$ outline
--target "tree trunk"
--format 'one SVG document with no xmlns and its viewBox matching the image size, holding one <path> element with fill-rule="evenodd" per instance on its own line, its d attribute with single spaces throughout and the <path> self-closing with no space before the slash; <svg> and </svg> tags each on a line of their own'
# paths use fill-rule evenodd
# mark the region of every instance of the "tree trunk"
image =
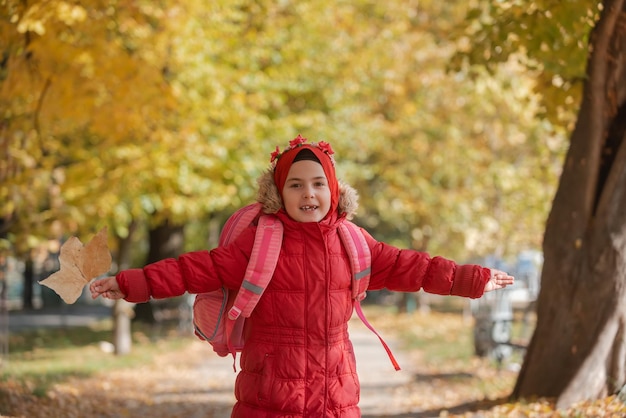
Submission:
<svg viewBox="0 0 626 418">
<path fill-rule="evenodd" d="M 605 0 L 601 17 L 593 31 L 583 99 L 558 188 L 547 223 L 543 246 L 544 262 L 541 291 L 537 303 L 537 325 L 513 393 L 517 399 L 536 396 L 556 398 L 558 408 L 566 408 L 577 402 L 600 398 L 616 392 L 626 383 L 626 209 L 626 57 L 626 0 Z"/>
<path fill-rule="evenodd" d="M 113 316 L 114 320 L 113 325 L 114 353 L 117 355 L 124 355 L 129 354 L 132 350 L 131 319 L 134 315 L 133 304 L 122 299 L 115 301 L 113 308 Z"/>
<path fill-rule="evenodd" d="M 129 354 L 132 350 L 131 325 L 131 319 L 134 317 L 133 304 L 122 299 L 114 301 L 113 314 L 113 337 L 114 351 L 116 355 L 122 355 Z M 136 229 L 136 224 L 133 220 L 130 225 L 127 237 L 119 240 L 119 246 L 117 258 L 117 263 L 120 271 L 130 268 L 131 244 L 134 233 Z"/>
<path fill-rule="evenodd" d="M 25 264 L 23 276 L 22 308 L 22 309 L 27 310 L 31 310 L 34 308 L 33 299 L 33 284 L 35 280 L 35 263 L 33 257 L 32 251 L 25 260 Z"/>
<path fill-rule="evenodd" d="M 146 264 L 154 263 L 166 258 L 174 258 L 182 253 L 184 241 L 183 226 L 179 225 L 171 225 L 167 219 L 164 222 L 149 231 L 149 251 Z M 149 302 L 137 304 L 135 308 L 135 319 L 139 321 L 146 322 L 151 324 L 156 323 L 152 306 Z"/>
<path fill-rule="evenodd" d="M 146 264 L 153 263 L 168 258 L 175 258 L 179 256 L 183 249 L 184 240 L 183 227 L 182 225 L 172 225 L 167 219 L 164 222 L 150 230 L 149 235 L 149 252 L 147 257 Z"/>
<path fill-rule="evenodd" d="M 7 265 L 7 260 L 6 255 L 2 252 L 0 252 L 0 371 L 4 368 L 5 363 L 8 362 L 9 344 L 9 331 L 8 324 L 9 326 L 8 307 L 8 288 Z"/>
</svg>

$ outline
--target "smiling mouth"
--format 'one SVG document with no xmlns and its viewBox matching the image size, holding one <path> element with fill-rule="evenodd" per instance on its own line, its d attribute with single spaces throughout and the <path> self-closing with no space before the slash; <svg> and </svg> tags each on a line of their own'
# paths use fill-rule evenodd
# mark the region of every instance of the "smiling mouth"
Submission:
<svg viewBox="0 0 626 418">
<path fill-rule="evenodd" d="M 318 206 L 307 205 L 305 206 L 300 207 L 300 210 L 307 212 L 312 211 L 316 211 L 314 210 L 318 209 Z"/>
</svg>

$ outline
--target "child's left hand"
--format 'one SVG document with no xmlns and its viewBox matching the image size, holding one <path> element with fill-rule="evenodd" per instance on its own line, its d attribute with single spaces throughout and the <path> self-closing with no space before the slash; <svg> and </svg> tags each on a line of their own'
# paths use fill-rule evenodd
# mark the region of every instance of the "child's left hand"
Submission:
<svg viewBox="0 0 626 418">
<path fill-rule="evenodd" d="M 487 292 L 503 288 L 514 283 L 514 277 L 509 275 L 503 271 L 492 269 L 491 272 L 491 276 L 490 280 L 486 283 L 485 287 L 484 292 Z"/>
</svg>

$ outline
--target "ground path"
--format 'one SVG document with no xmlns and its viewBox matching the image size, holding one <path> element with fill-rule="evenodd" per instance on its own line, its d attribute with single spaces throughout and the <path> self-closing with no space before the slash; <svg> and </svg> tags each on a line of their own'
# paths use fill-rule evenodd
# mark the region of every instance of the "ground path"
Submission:
<svg viewBox="0 0 626 418">
<path fill-rule="evenodd" d="M 19 406 L 11 416 L 30 418 L 101 418 L 140 417 L 163 418 L 228 418 L 234 401 L 233 389 L 235 380 L 231 359 L 216 356 L 207 344 L 194 339 L 190 344 L 177 352 L 163 352 L 150 364 L 130 369 L 117 369 L 110 372 L 82 378 L 74 377 L 53 386 L 42 399 L 26 393 L 19 399 L 5 399 L 1 401 Z M 362 390 L 360 404 L 364 418 L 392 417 L 397 418 L 416 418 L 437 417 L 447 408 L 456 413 L 465 412 L 483 395 L 479 392 L 472 393 L 472 380 L 481 377 L 465 373 L 443 373 L 421 369 L 420 352 L 404 352 L 391 335 L 384 335 L 402 368 L 396 372 L 380 342 L 356 317 L 350 323 L 350 334 L 354 345 Z M 12 326 L 23 328 L 32 322 L 32 318 L 12 317 Z M 63 320 L 66 325 L 79 325 L 70 322 L 80 320 L 68 314 Z M 89 321 L 88 315 L 83 312 L 81 321 Z M 37 318 L 54 322 L 55 318 Z M 19 397 L 20 391 L 15 391 L 13 397 Z"/>
</svg>

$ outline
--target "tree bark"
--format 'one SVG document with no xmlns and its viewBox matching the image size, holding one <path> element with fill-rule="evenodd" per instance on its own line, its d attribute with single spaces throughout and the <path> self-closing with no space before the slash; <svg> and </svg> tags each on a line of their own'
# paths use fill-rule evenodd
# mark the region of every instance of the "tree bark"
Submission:
<svg viewBox="0 0 626 418">
<path fill-rule="evenodd" d="M 113 337 L 114 351 L 116 355 L 124 355 L 128 354 L 132 351 L 131 320 L 134 317 L 133 304 L 122 299 L 114 301 L 113 312 Z M 131 244 L 136 227 L 136 223 L 134 220 L 129 226 L 129 232 L 127 237 L 119 240 L 117 262 L 120 271 L 130 268 Z"/>
<path fill-rule="evenodd" d="M 22 307 L 22 309 L 27 310 L 31 310 L 34 308 L 33 299 L 33 284 L 35 280 L 35 269 L 33 257 L 31 252 L 27 257 L 25 261 L 25 265 L 23 277 Z"/>
<path fill-rule="evenodd" d="M 167 220 L 166 220 L 149 231 L 149 251 L 146 262 L 148 264 L 156 262 L 166 258 L 175 258 L 182 253 L 184 241 L 183 226 L 179 225 L 173 225 Z M 137 304 L 135 308 L 135 319 L 141 321 L 152 324 L 156 322 L 151 302 Z"/>
<path fill-rule="evenodd" d="M 147 257 L 146 264 L 153 263 L 168 258 L 177 258 L 181 253 L 183 248 L 184 240 L 183 226 L 172 224 L 167 220 L 166 220 L 149 231 L 149 252 Z"/>
<path fill-rule="evenodd" d="M 517 399 L 536 396 L 556 398 L 557 408 L 566 408 L 577 402 L 600 398 L 616 392 L 626 383 L 626 90 L 626 0 L 604 0 L 603 10 L 590 39 L 590 50 L 583 99 L 544 236 L 544 265 L 542 273 L 542 286 L 537 303 L 537 325 L 513 393 Z"/>
</svg>

